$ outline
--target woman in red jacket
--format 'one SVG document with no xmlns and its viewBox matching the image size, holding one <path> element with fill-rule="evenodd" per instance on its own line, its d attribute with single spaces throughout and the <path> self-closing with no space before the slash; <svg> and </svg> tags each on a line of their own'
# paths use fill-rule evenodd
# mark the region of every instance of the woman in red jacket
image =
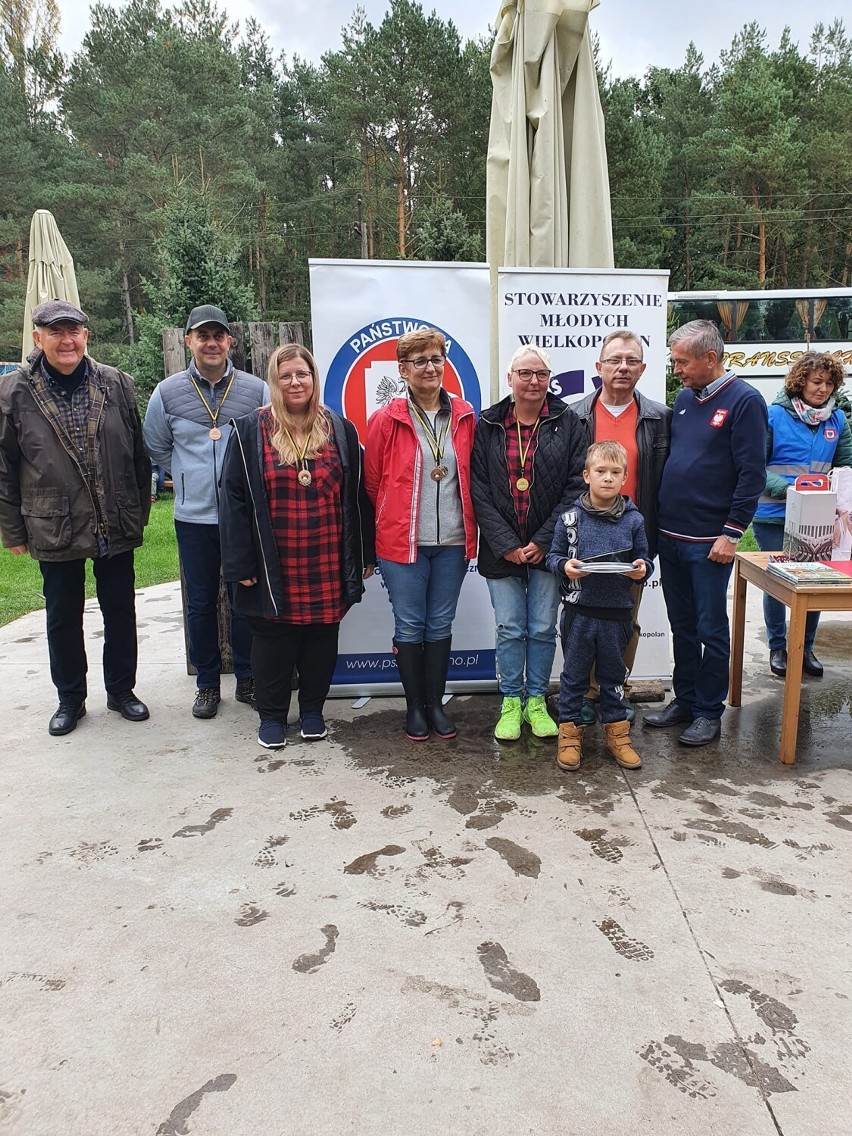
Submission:
<svg viewBox="0 0 852 1136">
<path fill-rule="evenodd" d="M 426 740 L 432 728 L 440 738 L 454 738 L 457 730 L 442 708 L 450 652 L 452 624 L 468 561 L 476 555 L 476 529 L 470 492 L 470 460 L 475 428 L 474 408 L 463 399 L 449 396 L 442 386 L 447 344 L 442 332 L 428 328 L 402 335 L 397 344 L 398 371 L 408 387 L 407 396 L 396 398 L 369 418 L 365 451 L 365 486 L 376 508 L 376 551 L 393 610 L 395 624 L 394 649 L 407 704 L 405 731 L 410 740 Z"/>
</svg>

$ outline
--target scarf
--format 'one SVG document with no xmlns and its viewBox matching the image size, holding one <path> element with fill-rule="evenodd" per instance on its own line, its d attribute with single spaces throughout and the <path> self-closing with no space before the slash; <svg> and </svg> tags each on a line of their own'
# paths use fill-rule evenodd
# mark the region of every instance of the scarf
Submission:
<svg viewBox="0 0 852 1136">
<path fill-rule="evenodd" d="M 832 395 L 822 407 L 814 407 L 805 403 L 798 397 L 791 397 L 791 403 L 800 420 L 809 427 L 815 427 L 829 418 L 835 409 L 835 401 Z"/>
<path fill-rule="evenodd" d="M 610 505 L 604 508 L 600 508 L 592 504 L 588 489 L 579 498 L 580 505 L 589 515 L 597 516 L 615 523 L 623 516 L 626 506 L 626 500 L 620 493 Z"/>
</svg>

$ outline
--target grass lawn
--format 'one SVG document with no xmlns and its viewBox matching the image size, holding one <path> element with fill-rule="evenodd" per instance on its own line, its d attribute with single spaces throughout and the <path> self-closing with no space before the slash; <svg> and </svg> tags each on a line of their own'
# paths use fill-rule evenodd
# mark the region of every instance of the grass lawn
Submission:
<svg viewBox="0 0 852 1136">
<path fill-rule="evenodd" d="M 140 588 L 179 579 L 178 555 L 173 522 L 173 498 L 169 495 L 152 504 L 150 521 L 145 530 L 144 543 L 135 553 L 136 587 Z M 0 627 L 33 610 L 43 608 L 42 579 L 37 563 L 28 556 L 14 557 L 6 549 L 0 549 Z M 95 596 L 95 588 L 90 562 L 87 562 L 86 597 Z"/>
</svg>

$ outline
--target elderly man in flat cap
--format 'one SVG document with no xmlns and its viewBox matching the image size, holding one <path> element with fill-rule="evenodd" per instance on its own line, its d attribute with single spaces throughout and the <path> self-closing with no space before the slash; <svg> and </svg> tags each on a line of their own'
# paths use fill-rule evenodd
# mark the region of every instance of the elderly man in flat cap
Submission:
<svg viewBox="0 0 852 1136">
<path fill-rule="evenodd" d="M 47 727 L 51 736 L 69 734 L 86 713 L 87 663 L 83 632 L 86 559 L 91 559 L 104 626 L 103 668 L 108 707 L 134 723 L 149 718 L 148 708 L 135 695 L 137 656 L 134 560 L 150 510 L 150 467 L 130 376 L 87 356 L 88 317 L 68 301 L 53 300 L 38 305 L 32 312 L 34 347 L 27 364 L 0 380 L 0 533 L 3 545 L 15 555 L 30 554 L 39 564 L 43 580 L 51 676 L 60 702 Z"/>
<path fill-rule="evenodd" d="M 221 568 L 219 529 L 219 485 L 225 452 L 231 432 L 230 421 L 249 413 L 270 400 L 266 382 L 234 367 L 228 353 L 233 342 L 225 311 L 212 305 L 201 305 L 190 311 L 185 330 L 185 342 L 192 356 L 189 367 L 164 379 L 153 391 L 146 413 L 144 425 L 145 440 L 154 462 L 171 471 L 175 493 L 174 520 L 185 589 L 188 656 L 196 671 L 196 690 L 191 713 L 198 719 L 213 719 L 219 710 L 222 661 L 219 643 L 218 608 Z M 254 706 L 254 697 L 250 658 L 251 631 L 245 619 L 232 613 L 230 630 L 236 700 Z"/>
</svg>

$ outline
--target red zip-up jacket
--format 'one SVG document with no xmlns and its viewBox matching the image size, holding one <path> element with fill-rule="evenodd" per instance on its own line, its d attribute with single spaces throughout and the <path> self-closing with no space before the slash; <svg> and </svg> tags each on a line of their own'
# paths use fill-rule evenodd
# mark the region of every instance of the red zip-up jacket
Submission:
<svg viewBox="0 0 852 1136">
<path fill-rule="evenodd" d="M 414 563 L 417 557 L 417 537 L 423 455 L 418 438 L 410 417 L 406 398 L 396 398 L 387 406 L 373 413 L 368 422 L 364 464 L 365 489 L 376 509 L 376 553 L 378 558 L 403 563 Z M 465 556 L 470 560 L 476 556 L 477 531 L 470 489 L 470 461 L 476 422 L 474 408 L 462 398 L 450 397 L 451 413 L 450 432 L 458 466 L 465 537 Z"/>
</svg>

